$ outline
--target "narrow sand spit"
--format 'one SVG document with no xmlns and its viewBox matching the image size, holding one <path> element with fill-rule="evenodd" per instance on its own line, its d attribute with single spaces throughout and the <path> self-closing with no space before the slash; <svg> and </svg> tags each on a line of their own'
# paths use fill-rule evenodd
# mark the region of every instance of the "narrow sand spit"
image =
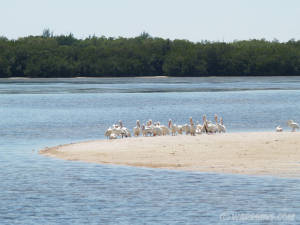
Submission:
<svg viewBox="0 0 300 225">
<path fill-rule="evenodd" d="M 300 132 L 284 132 L 282 133 L 260 132 L 254 133 L 233 133 L 209 135 L 187 136 L 144 137 L 112 140 L 102 140 L 71 144 L 58 146 L 41 150 L 40 154 L 47 156 L 68 160 L 106 164 L 127 165 L 132 166 L 158 168 L 208 172 L 247 174 L 252 175 L 272 175 L 284 177 L 300 177 Z"/>
</svg>

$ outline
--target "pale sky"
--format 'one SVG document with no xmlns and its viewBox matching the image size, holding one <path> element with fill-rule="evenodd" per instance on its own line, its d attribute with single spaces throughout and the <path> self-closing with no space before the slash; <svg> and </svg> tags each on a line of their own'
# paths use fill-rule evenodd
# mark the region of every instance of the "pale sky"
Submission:
<svg viewBox="0 0 300 225">
<path fill-rule="evenodd" d="M 256 39 L 265 38 L 270 41 L 276 38 L 280 41 L 286 41 L 292 38 L 300 39 L 300 0 L 146 0 L 41 0 L 0 0 L 0 35 L 13 39 L 30 35 L 40 35 L 44 28 L 48 28 L 56 34 L 64 34 L 73 33 L 76 38 L 84 38 L 90 35 L 113 37 L 135 37 L 144 31 L 148 32 L 151 36 L 174 39 L 185 39 L 196 42 L 203 40 L 218 41 L 226 41 Z"/>
</svg>

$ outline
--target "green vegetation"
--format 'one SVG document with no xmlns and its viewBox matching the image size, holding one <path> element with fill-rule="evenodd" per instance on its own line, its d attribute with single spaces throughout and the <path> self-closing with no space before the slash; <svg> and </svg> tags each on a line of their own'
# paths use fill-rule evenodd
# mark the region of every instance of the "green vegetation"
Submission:
<svg viewBox="0 0 300 225">
<path fill-rule="evenodd" d="M 83 40 L 74 38 L 73 34 L 55 36 L 49 30 L 45 30 L 41 36 L 31 36 L 14 40 L 9 40 L 4 37 L 0 37 L 0 77 L 63 77 L 86 76 L 100 77 L 105 76 L 147 76 L 151 75 L 188 76 L 244 76 L 253 75 L 258 76 L 281 75 L 300 75 L 300 41 L 291 40 L 285 43 L 280 43 L 276 40 L 271 42 L 263 40 L 236 41 L 232 43 L 216 42 L 205 42 L 195 43 L 185 40 L 172 40 L 152 37 L 146 33 L 134 38 L 110 38 L 93 36 Z"/>
</svg>

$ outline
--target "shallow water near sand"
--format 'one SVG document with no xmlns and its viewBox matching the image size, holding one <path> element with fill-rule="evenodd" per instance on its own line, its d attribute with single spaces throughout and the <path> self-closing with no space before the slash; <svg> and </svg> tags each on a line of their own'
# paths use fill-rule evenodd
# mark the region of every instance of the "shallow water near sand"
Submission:
<svg viewBox="0 0 300 225">
<path fill-rule="evenodd" d="M 92 164 L 66 161 L 44 157 L 37 154 L 37 150 L 45 147 L 74 142 L 104 138 L 103 134 L 106 128 L 121 119 L 127 127 L 132 128 L 137 120 L 143 121 L 151 119 L 165 124 L 170 117 L 178 124 L 187 123 L 190 115 L 197 121 L 205 114 L 212 120 L 215 113 L 222 116 L 229 132 L 258 131 L 273 131 L 277 124 L 288 130 L 285 124 L 288 119 L 300 120 L 300 77 L 232 78 L 159 78 L 49 79 L 45 80 L 39 79 L 20 80 L 0 79 L 0 224 L 242 224 L 299 224 L 300 206 L 300 180 L 296 179 L 172 171 Z"/>
</svg>

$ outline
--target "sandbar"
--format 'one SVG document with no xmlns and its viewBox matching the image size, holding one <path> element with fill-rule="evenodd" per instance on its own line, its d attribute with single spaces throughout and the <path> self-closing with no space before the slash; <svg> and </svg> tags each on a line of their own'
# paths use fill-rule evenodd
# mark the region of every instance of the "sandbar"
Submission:
<svg viewBox="0 0 300 225">
<path fill-rule="evenodd" d="M 131 166 L 183 170 L 192 171 L 255 175 L 267 175 L 283 177 L 300 177 L 300 132 L 283 132 L 279 133 L 273 132 L 243 132 L 239 133 L 233 133 L 191 136 L 182 135 L 174 136 L 144 137 L 131 138 L 112 140 L 98 140 L 57 146 L 43 149 L 39 153 L 46 156 L 67 160 L 79 161 L 93 163 L 121 165 Z"/>
</svg>

